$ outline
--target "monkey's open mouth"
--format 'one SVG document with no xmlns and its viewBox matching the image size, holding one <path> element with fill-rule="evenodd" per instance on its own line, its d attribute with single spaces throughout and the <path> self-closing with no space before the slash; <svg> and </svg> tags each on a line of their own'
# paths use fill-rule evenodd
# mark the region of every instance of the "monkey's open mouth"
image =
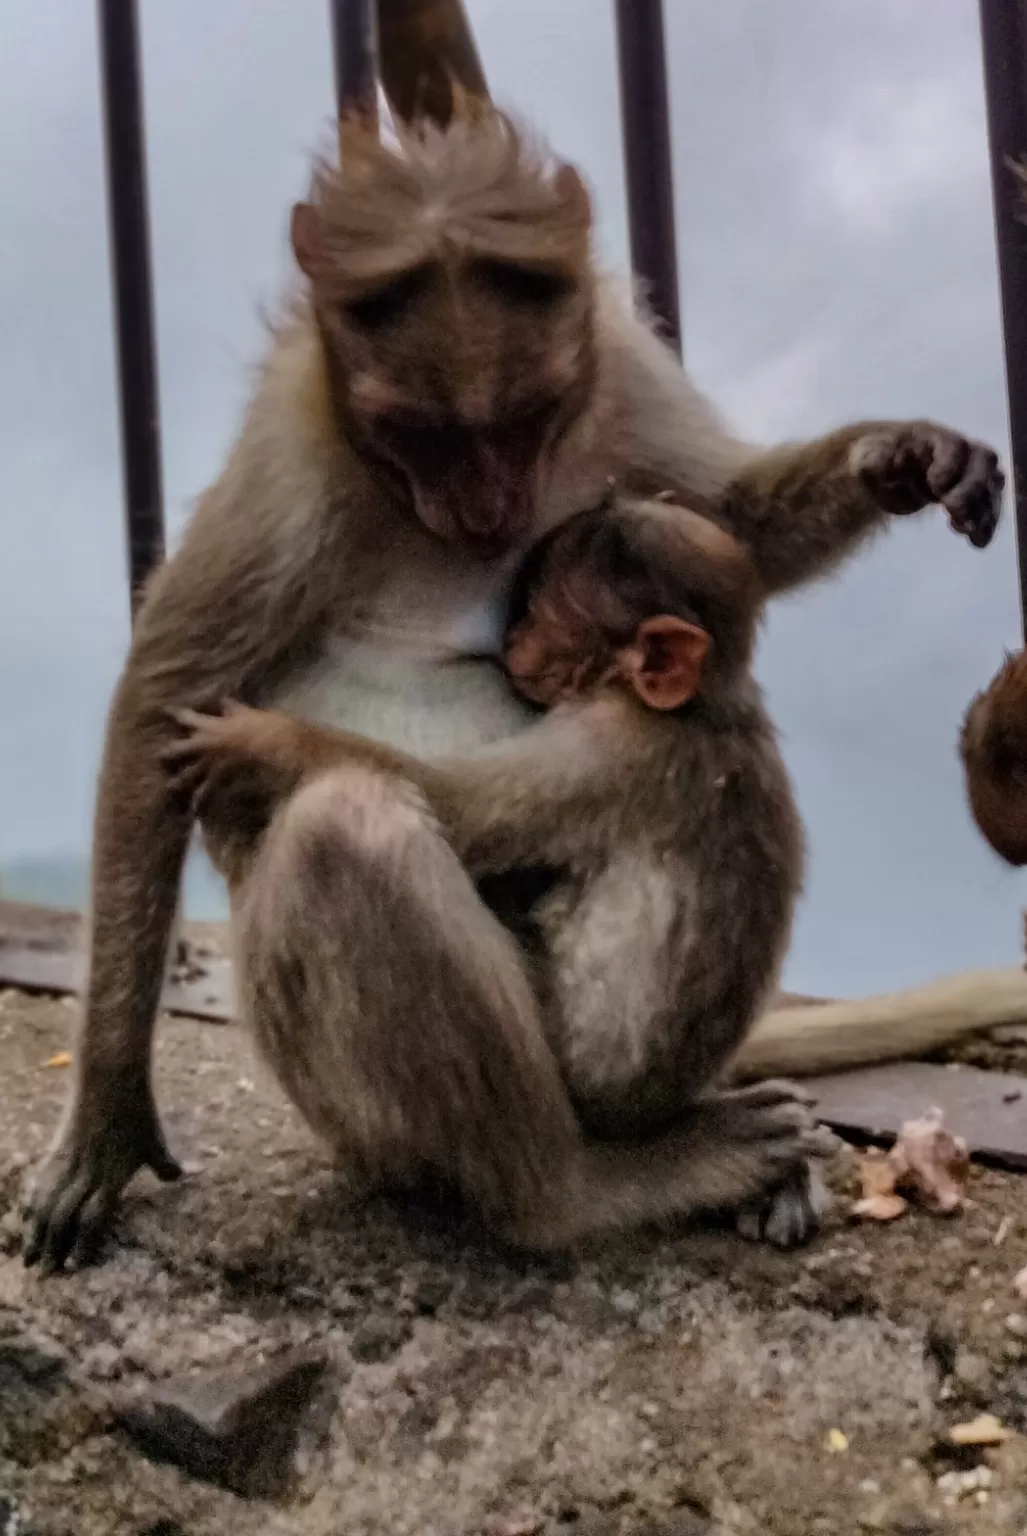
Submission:
<svg viewBox="0 0 1027 1536">
<path fill-rule="evenodd" d="M 460 474 L 447 477 L 447 483 L 430 489 L 414 481 L 412 486 L 417 517 L 430 532 L 449 543 L 459 544 L 483 558 L 499 556 L 526 538 L 535 519 L 534 485 L 497 482 L 497 478 L 478 480 L 472 467 Z"/>
</svg>

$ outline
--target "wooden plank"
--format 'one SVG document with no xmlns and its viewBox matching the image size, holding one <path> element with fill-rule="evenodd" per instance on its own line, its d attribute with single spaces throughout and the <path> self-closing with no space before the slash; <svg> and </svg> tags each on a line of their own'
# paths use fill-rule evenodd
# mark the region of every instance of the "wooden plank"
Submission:
<svg viewBox="0 0 1027 1536">
<path fill-rule="evenodd" d="M 85 979 L 86 959 L 82 951 L 61 947 L 41 947 L 9 943 L 0 938 L 0 984 L 33 993 L 63 995 L 80 993 Z M 234 1018 L 234 992 L 231 963 L 226 958 L 204 957 L 191 962 L 188 968 L 170 977 L 162 993 L 161 1008 L 168 1012 L 220 1023 Z"/>
<path fill-rule="evenodd" d="M 890 1143 L 904 1122 L 918 1117 L 934 1105 L 942 1110 L 948 1131 L 965 1139 L 975 1159 L 1017 1171 L 1027 1171 L 1027 1077 L 987 1071 L 967 1066 L 907 1062 L 860 1069 L 806 1080 L 804 1086 L 815 1099 L 816 1115 L 848 1139 Z"/>
<path fill-rule="evenodd" d="M 805 1077 L 857 1067 L 867 1063 L 915 1057 L 970 1034 L 997 1027 L 1027 1023 L 1027 974 L 1022 967 L 967 971 L 891 994 L 799 1007 L 777 1007 L 763 1015 L 738 1051 L 732 1065 L 735 1076 L 751 1080 L 771 1076 Z"/>
</svg>

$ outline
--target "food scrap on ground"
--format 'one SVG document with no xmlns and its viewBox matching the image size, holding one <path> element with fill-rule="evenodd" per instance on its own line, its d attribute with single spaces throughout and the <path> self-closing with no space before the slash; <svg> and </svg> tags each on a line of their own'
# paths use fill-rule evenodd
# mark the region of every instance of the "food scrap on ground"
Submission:
<svg viewBox="0 0 1027 1536">
<path fill-rule="evenodd" d="M 885 1154 L 869 1153 L 860 1163 L 861 1196 L 853 1205 L 853 1216 L 879 1221 L 891 1221 L 902 1215 L 912 1200 L 937 1214 L 952 1214 L 963 1205 L 963 1189 L 969 1172 L 969 1153 L 965 1139 L 953 1135 L 944 1127 L 942 1111 L 934 1106 L 918 1118 L 904 1123 L 891 1149 Z"/>
<path fill-rule="evenodd" d="M 990 1413 L 983 1413 L 971 1420 L 952 1426 L 948 1434 L 948 1441 L 955 1446 L 995 1446 L 1004 1443 L 1013 1437 L 1014 1432 L 1004 1426 L 996 1416 Z"/>
</svg>

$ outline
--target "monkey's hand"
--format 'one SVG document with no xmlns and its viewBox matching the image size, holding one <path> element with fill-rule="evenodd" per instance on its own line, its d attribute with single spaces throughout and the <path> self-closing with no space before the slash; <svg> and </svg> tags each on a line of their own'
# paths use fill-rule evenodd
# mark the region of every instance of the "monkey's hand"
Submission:
<svg viewBox="0 0 1027 1536">
<path fill-rule="evenodd" d="M 1004 480 L 995 451 L 932 422 L 908 422 L 872 429 L 856 440 L 850 450 L 850 467 L 883 510 L 902 516 L 939 502 L 948 514 L 952 527 L 978 549 L 989 545 L 999 521 Z"/>
<path fill-rule="evenodd" d="M 136 1172 L 149 1167 L 163 1183 L 180 1179 L 182 1170 L 167 1148 L 148 1084 L 108 1084 L 101 1090 L 80 1090 L 64 1129 L 27 1191 L 23 1206 L 27 1229 L 23 1261 L 47 1274 L 62 1269 L 70 1257 L 81 1265 L 94 1261 L 109 1227 L 121 1193 Z"/>
<path fill-rule="evenodd" d="M 171 718 L 185 733 L 163 749 L 160 757 L 169 770 L 174 791 L 190 797 L 193 811 L 201 816 L 215 804 L 222 806 L 227 801 L 265 799 L 291 790 L 302 771 L 295 743 L 297 723 L 276 712 L 256 710 L 228 700 L 219 715 L 179 708 L 169 712 Z"/>
</svg>

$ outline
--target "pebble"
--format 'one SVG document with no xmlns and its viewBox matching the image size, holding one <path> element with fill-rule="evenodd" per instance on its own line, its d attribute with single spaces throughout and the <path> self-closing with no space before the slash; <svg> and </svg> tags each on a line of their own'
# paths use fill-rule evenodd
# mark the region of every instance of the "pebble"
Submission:
<svg viewBox="0 0 1027 1536">
<path fill-rule="evenodd" d="M 949 1495 L 955 1499 L 965 1498 L 982 1491 L 986 1492 L 993 1486 L 994 1474 L 990 1468 L 985 1465 L 979 1465 L 966 1471 L 951 1470 L 940 1475 L 937 1480 L 937 1487 L 943 1495 Z"/>
<path fill-rule="evenodd" d="M 618 1315 L 626 1317 L 636 1316 L 641 1308 L 641 1300 L 637 1293 L 626 1289 L 621 1289 L 613 1292 L 610 1299 L 611 1306 Z"/>
<path fill-rule="evenodd" d="M 353 1358 L 363 1363 L 380 1363 L 398 1351 L 411 1336 L 412 1328 L 408 1318 L 393 1316 L 369 1317 L 355 1331 L 350 1342 L 350 1348 Z"/>
<path fill-rule="evenodd" d="M 0 1493 L 0 1536 L 32 1536 L 28 1520 L 22 1509 L 11 1499 Z"/>
</svg>

